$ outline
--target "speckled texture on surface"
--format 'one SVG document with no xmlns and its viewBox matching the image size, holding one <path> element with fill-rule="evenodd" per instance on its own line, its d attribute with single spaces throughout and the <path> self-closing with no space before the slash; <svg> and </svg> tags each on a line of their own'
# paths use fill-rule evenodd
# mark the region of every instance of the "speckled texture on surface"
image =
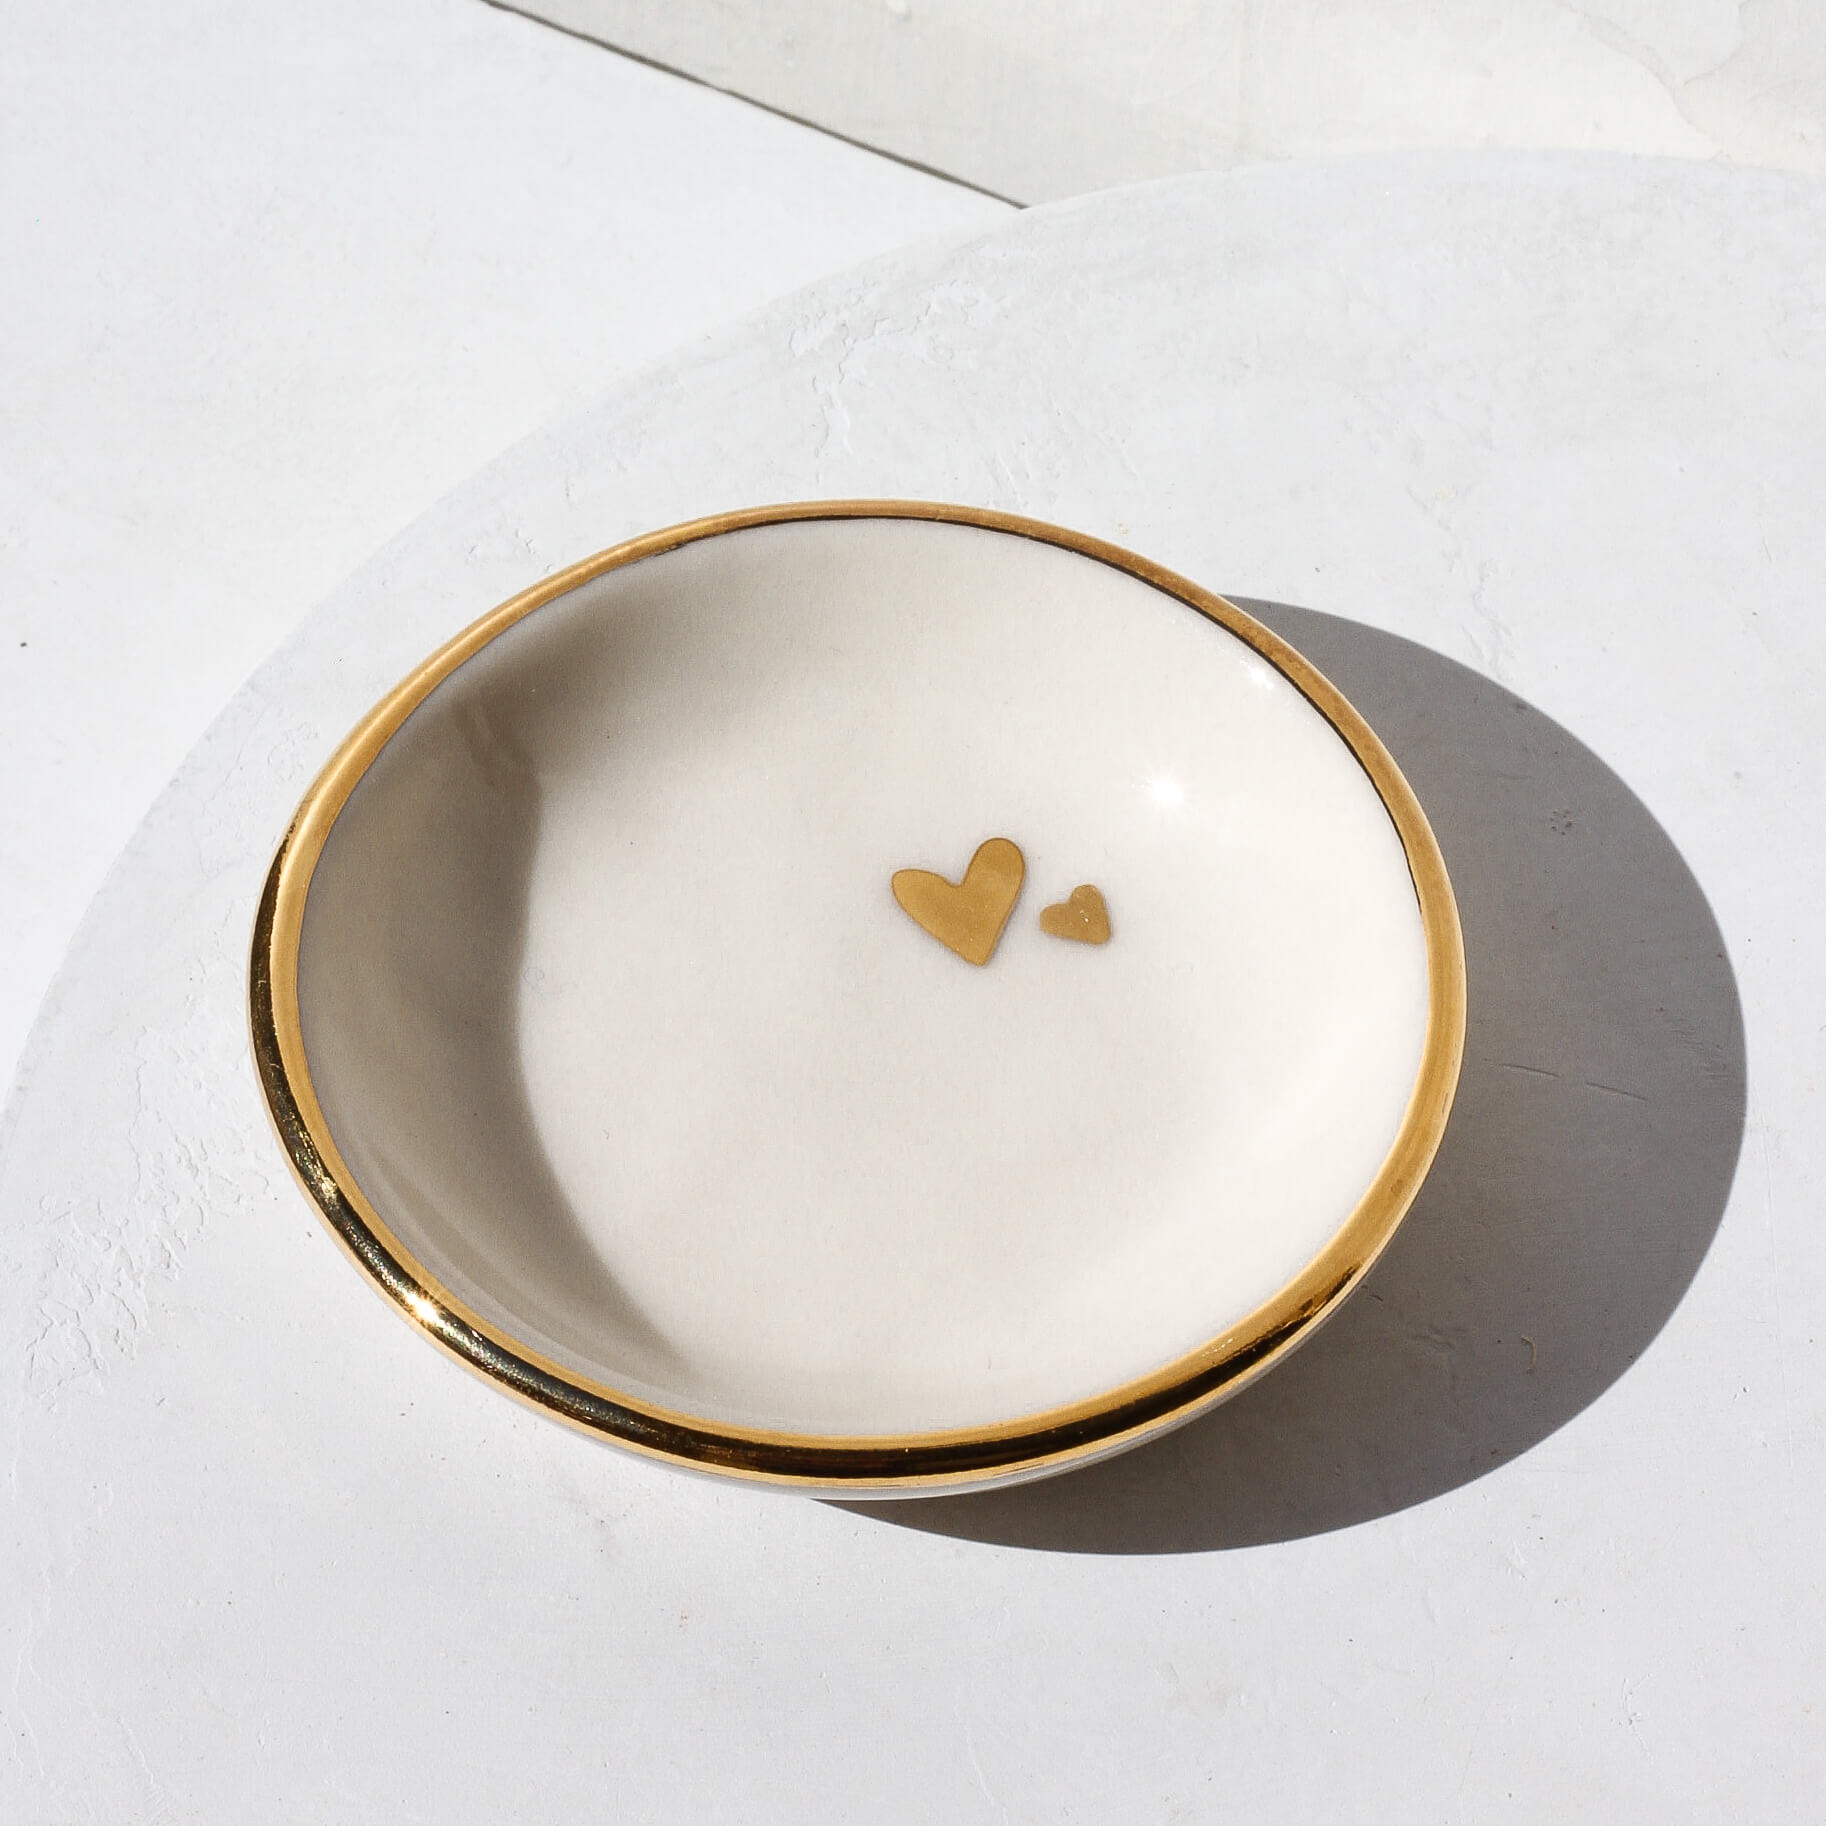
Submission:
<svg viewBox="0 0 1826 1826">
<path fill-rule="evenodd" d="M 7 1686 L 0 1814 L 21 1819 L 888 1819 L 1694 1820 L 1803 1818 L 1826 1782 L 1818 1512 L 1826 1475 L 1820 945 L 1826 453 L 1826 195 L 1809 181 L 1647 161 L 1399 158 L 1192 180 L 1038 211 L 972 247 L 907 254 L 778 306 L 515 449 L 377 556 L 234 701 L 158 805 L 92 910 L 29 1051 L 0 1163 L 0 1336 L 7 1342 L 0 1608 Z M 553 567 L 648 526 L 769 497 L 922 492 L 1024 511 L 1123 541 L 1262 610 L 1333 675 L 1389 740 L 1435 819 L 1465 914 L 1473 1011 L 1464 1090 L 1437 1171 L 1394 1247 L 1343 1316 L 1258 1389 L 1157 1448 L 1034 1490 L 881 1513 L 750 1496 L 630 1462 L 518 1409 L 438 1356 L 374 1298 L 287 1182 L 244 1061 L 243 947 L 270 845 L 313 770 L 360 711 L 445 633 Z"/>
</svg>

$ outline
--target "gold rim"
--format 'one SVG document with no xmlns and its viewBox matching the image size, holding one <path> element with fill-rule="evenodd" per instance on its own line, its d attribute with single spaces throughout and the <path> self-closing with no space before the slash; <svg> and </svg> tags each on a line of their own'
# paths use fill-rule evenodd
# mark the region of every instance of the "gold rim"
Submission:
<svg viewBox="0 0 1826 1826">
<path fill-rule="evenodd" d="M 1465 1032 L 1466 982 L 1461 927 L 1442 854 L 1415 795 L 1379 738 L 1343 695 L 1292 647 L 1230 602 L 1151 562 L 1100 540 L 1029 519 L 970 507 L 904 501 L 842 501 L 767 506 L 700 519 L 623 543 L 556 574 L 491 611 L 439 650 L 369 713 L 335 754 L 303 799 L 270 869 L 254 926 L 250 978 L 251 1046 L 268 1108 L 293 1169 L 335 1236 L 398 1309 L 446 1352 L 540 1410 L 648 1456 L 741 1479 L 832 1492 L 886 1492 L 1003 1482 L 1092 1460 L 1191 1418 L 1261 1375 L 1335 1308 L 1374 1263 L 1417 1194 L 1442 1138 L 1458 1080 Z M 988 1426 L 903 1435 L 827 1437 L 714 1423 L 578 1377 L 470 1309 L 416 1260 L 368 1199 L 339 1153 L 317 1098 L 303 1044 L 297 974 L 304 908 L 316 864 L 339 812 L 376 756 L 430 692 L 503 631 L 557 598 L 610 571 L 711 536 L 773 523 L 864 518 L 925 520 L 983 528 L 1059 546 L 1128 573 L 1186 604 L 1252 646 L 1313 704 L 1355 754 L 1388 811 L 1406 851 L 1428 949 L 1429 1011 L 1420 1069 L 1399 1131 L 1373 1182 L 1332 1239 L 1289 1283 L 1247 1318 L 1157 1371 L 1080 1402 Z"/>
</svg>

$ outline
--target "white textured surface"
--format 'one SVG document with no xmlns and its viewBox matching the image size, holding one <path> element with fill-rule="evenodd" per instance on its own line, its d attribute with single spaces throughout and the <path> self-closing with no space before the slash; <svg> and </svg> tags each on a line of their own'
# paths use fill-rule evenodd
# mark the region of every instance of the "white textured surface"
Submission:
<svg viewBox="0 0 1826 1826">
<path fill-rule="evenodd" d="M 1251 647 L 1160 590 L 1075 552 L 986 529 L 903 520 L 832 520 L 726 533 L 603 575 L 510 627 L 437 688 L 379 753 L 337 818 L 312 875 L 298 958 L 299 1013 L 314 1085 L 339 1153 L 391 1231 L 466 1306 L 588 1379 L 706 1419 L 817 1434 L 879 1435 L 1001 1423 L 1092 1397 L 1154 1371 L 1241 1323 L 1302 1272 L 1356 1208 L 1393 1146 L 1419 1073 L 1428 1009 L 1426 942 L 1403 843 L 1362 765 L 1319 711 Z M 1026 881 L 992 960 L 973 967 L 912 923 L 889 888 L 903 866 L 959 877 L 980 842 L 998 835 L 1024 852 Z M 1038 929 L 1037 910 L 1088 879 L 1103 887 L 1118 931 L 1100 948 L 1063 943 Z"/>
<path fill-rule="evenodd" d="M 1826 1478 L 1826 1124 L 1820 1121 L 1826 528 L 1826 196 L 1805 180 L 1639 161 L 1406 158 L 1198 179 L 1037 212 L 972 248 L 904 256 L 784 304 L 513 451 L 382 552 L 233 703 L 136 837 L 86 923 L 25 1064 L 0 1171 L 7 1523 L 0 1539 L 8 1819 L 974 1819 L 1691 1820 L 1807 1818 L 1826 1782 L 1819 1515 Z M 1466 918 L 1472 1008 L 1466 1080 L 1438 1168 L 1390 1252 L 1333 1325 L 1255 1390 L 1157 1447 L 1030 1490 L 872 1513 L 721 1489 L 629 1461 L 518 1409 L 438 1356 L 372 1296 L 287 1182 L 245 1066 L 242 952 L 268 849 L 310 773 L 354 717 L 439 637 L 552 566 L 650 525 L 766 497 L 878 492 L 953 496 L 1026 511 L 1118 538 L 1223 590 L 1309 605 L 1266 611 L 1351 693 L 1391 742 L 1438 827 Z"/>
<path fill-rule="evenodd" d="M 910 240 L 990 225 L 1003 207 L 470 0 L 319 0 L 307 7 L 199 0 L 74 6 L 27 0 L 6 7 L 0 89 L 0 726 L 5 732 L 5 793 L 0 798 L 0 1087 L 5 1085 L 45 986 L 107 865 L 225 698 L 307 610 L 384 539 L 511 440 L 645 361 L 782 291 Z"/>
<path fill-rule="evenodd" d="M 1826 11 L 1814 0 L 1185 0 L 1063 5 L 1046 0 L 770 0 L 735 7 L 716 0 L 511 0 L 515 7 L 1025 203 L 1129 181 L 1264 160 L 1369 149 L 1479 147 L 1587 149 L 1724 159 L 1826 174 Z"/>
</svg>

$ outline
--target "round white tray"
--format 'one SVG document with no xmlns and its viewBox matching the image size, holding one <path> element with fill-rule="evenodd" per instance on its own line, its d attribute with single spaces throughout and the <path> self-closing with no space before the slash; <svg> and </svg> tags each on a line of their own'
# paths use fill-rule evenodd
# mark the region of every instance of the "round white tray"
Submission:
<svg viewBox="0 0 1826 1826">
<path fill-rule="evenodd" d="M 1822 1788 L 1818 1518 L 1826 1484 L 1822 1072 L 1826 794 L 1822 762 L 1826 193 L 1802 179 L 1655 161 L 1464 156 L 1278 166 L 1037 209 L 973 247 L 917 250 L 779 305 L 514 450 L 364 568 L 236 699 L 162 799 L 95 905 L 30 1049 L 0 1148 L 0 1322 L 11 1378 L 0 1412 L 0 1621 L 9 1657 L 0 1818 L 242 1818 L 262 1796 L 281 1817 L 854 1821 L 1323 1817 L 1327 1820 L 1809 1818 Z M 355 1275 L 281 1165 L 247 1058 L 247 940 L 276 834 L 348 729 L 442 639 L 588 550 L 740 502 L 889 494 L 965 501 L 1085 529 L 1235 594 L 1335 681 L 1390 746 L 1439 835 L 1464 924 L 1471 1019 L 1452 1125 L 1422 1194 L 1357 1295 L 1281 1368 L 1195 1424 L 1100 1466 L 1008 1490 L 880 1505 L 768 1500 L 634 1458 L 528 1413 L 424 1346 Z"/>
</svg>

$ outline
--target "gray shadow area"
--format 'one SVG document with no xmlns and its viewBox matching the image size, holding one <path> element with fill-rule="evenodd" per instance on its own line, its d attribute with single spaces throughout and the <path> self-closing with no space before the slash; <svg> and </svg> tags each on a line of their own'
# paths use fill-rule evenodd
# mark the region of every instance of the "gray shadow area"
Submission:
<svg viewBox="0 0 1826 1826">
<path fill-rule="evenodd" d="M 1456 1105 L 1435 1169 L 1383 1258 L 1336 1316 L 1284 1364 L 1215 1412 L 1146 1447 L 1071 1475 L 988 1494 L 843 1507 L 899 1525 L 975 1540 L 1059 1551 L 1156 1554 L 1209 1551 L 1305 1537 L 1387 1515 L 1464 1485 L 1529 1450 L 1602 1395 L 1651 1344 L 1691 1284 L 1721 1219 L 1735 1171 L 1746 1117 L 1742 1011 L 1722 938 L 1700 886 L 1651 812 L 1591 749 L 1505 688 L 1417 644 L 1340 619 L 1278 604 L 1243 603 L 1331 677 L 1377 729 L 1420 796 L 1442 845 L 1461 909 L 1469 964 L 1469 1043 Z"/>
<path fill-rule="evenodd" d="M 484 1311 L 592 1363 L 619 1351 L 635 1374 L 651 1378 L 674 1361 L 674 1353 L 600 1255 L 553 1171 L 536 1123 L 517 1043 L 530 883 L 542 825 L 542 788 L 520 724 L 537 710 L 540 679 L 522 643 L 507 642 L 432 695 L 356 787 L 325 848 L 307 906 L 302 962 L 306 1046 L 332 1133 L 375 1207 L 431 1272 Z"/>
</svg>

